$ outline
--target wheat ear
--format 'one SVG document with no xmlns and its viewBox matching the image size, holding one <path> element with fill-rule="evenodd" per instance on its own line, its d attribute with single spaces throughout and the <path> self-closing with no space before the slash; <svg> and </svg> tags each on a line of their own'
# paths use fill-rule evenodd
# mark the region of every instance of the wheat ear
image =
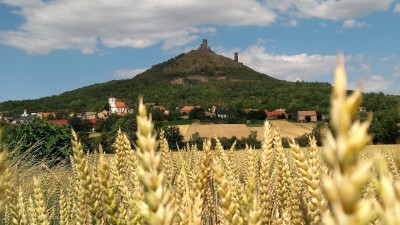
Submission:
<svg viewBox="0 0 400 225">
<path fill-rule="evenodd" d="M 150 117 L 147 116 L 147 112 L 142 99 L 140 99 L 139 108 L 137 119 L 138 130 L 137 131 L 137 140 L 136 144 L 138 151 L 137 155 L 139 160 L 137 171 L 138 176 L 144 189 L 144 199 L 141 203 L 140 211 L 142 215 L 149 224 L 172 224 L 175 216 L 175 210 L 172 204 L 172 198 L 170 193 L 166 186 L 165 175 L 161 168 L 161 157 L 157 151 L 157 145 L 156 136 L 153 130 L 154 126 Z"/>
<path fill-rule="evenodd" d="M 353 224 L 368 224 L 375 215 L 372 202 L 367 199 L 361 199 L 361 194 L 363 186 L 367 183 L 371 176 L 369 170 L 372 162 L 361 162 L 357 163 L 357 158 L 359 153 L 364 146 L 371 141 L 371 136 L 367 132 L 371 119 L 361 123 L 358 119 L 353 119 L 361 102 L 361 92 L 357 90 L 347 97 L 346 92 L 346 77 L 342 55 L 338 55 L 338 64 L 336 68 L 334 86 L 331 97 L 331 124 L 337 136 L 333 136 L 329 131 L 324 142 L 324 157 L 328 165 L 334 173 L 334 178 L 325 176 L 322 181 L 323 190 L 326 195 L 330 212 L 324 215 L 323 223 L 328 224 L 338 224 L 342 225 Z"/>
</svg>

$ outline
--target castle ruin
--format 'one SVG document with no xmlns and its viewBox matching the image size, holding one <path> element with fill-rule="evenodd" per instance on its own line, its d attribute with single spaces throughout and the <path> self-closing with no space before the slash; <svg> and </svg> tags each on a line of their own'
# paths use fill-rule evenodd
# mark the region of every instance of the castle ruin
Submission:
<svg viewBox="0 0 400 225">
<path fill-rule="evenodd" d="M 212 48 L 208 47 L 207 39 L 203 39 L 203 41 L 199 48 L 197 49 L 200 50 L 211 51 L 211 49 Z"/>
</svg>

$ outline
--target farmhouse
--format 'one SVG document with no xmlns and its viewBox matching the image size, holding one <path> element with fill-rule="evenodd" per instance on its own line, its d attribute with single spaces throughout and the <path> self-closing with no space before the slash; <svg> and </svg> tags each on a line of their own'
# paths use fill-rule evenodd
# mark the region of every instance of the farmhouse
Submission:
<svg viewBox="0 0 400 225">
<path fill-rule="evenodd" d="M 310 122 L 317 122 L 317 115 L 316 111 L 298 111 L 297 116 L 297 122 L 307 122 L 307 117 L 310 117 Z"/>
</svg>

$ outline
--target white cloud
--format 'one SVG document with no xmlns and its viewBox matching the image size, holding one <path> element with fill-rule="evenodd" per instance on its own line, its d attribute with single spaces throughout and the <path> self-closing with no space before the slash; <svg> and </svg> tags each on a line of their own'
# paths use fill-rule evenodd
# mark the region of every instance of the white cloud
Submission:
<svg viewBox="0 0 400 225">
<path fill-rule="evenodd" d="M 378 91 L 386 92 L 392 88 L 393 84 L 393 82 L 386 79 L 382 76 L 378 75 L 374 75 L 364 79 L 357 83 L 353 82 L 349 84 L 349 89 L 356 89 L 360 87 L 364 92 L 380 92 Z"/>
<path fill-rule="evenodd" d="M 121 78 L 131 78 L 147 70 L 147 68 L 135 69 L 131 68 L 127 68 L 125 69 L 121 69 L 114 72 L 114 76 Z"/>
<path fill-rule="evenodd" d="M 392 0 L 322 0 L 306 0 L 302 1 L 294 0 L 269 0 L 268 5 L 272 8 L 274 8 L 284 13 L 289 13 L 292 15 L 297 16 L 301 18 L 317 18 L 335 20 L 344 20 L 356 18 L 363 16 L 375 11 L 383 11 L 388 9 L 392 1 Z"/>
<path fill-rule="evenodd" d="M 169 49 L 175 46 L 183 45 L 191 41 L 200 34 L 211 33 L 215 32 L 214 25 L 222 25 L 235 26 L 250 25 L 265 26 L 274 22 L 276 18 L 275 13 L 257 0 L 246 0 L 240 1 L 222 0 L 218 1 L 210 0 L 185 0 L 173 1 L 155 0 L 151 1 L 143 0 L 134 1 L 128 0 L 111 1 L 105 0 L 87 0 L 83 1 L 65 0 L 54 0 L 50 2 L 44 2 L 40 0 L 25 1 L 15 0 L 3 0 L 2 2 L 19 8 L 16 12 L 26 21 L 15 30 L 0 31 L 0 43 L 20 48 L 32 54 L 46 54 L 55 49 L 77 49 L 87 54 L 97 51 L 99 42 L 108 47 L 124 47 L 143 48 L 164 41 L 164 48 Z"/>
<path fill-rule="evenodd" d="M 400 13 L 400 3 L 397 3 L 394 8 L 394 13 Z"/>
<path fill-rule="evenodd" d="M 393 68 L 393 77 L 398 78 L 400 77 L 400 65 L 394 65 Z"/>
<path fill-rule="evenodd" d="M 289 26 L 294 27 L 298 27 L 298 21 L 296 20 L 290 20 L 288 23 Z"/>
<path fill-rule="evenodd" d="M 318 25 L 322 27 L 327 27 L 328 25 L 326 23 L 322 22 Z"/>
<path fill-rule="evenodd" d="M 342 29 L 343 27 L 343 29 L 360 28 L 365 27 L 367 24 L 364 22 L 359 22 L 354 19 L 348 19 L 350 20 L 345 20 L 343 23 Z"/>
<path fill-rule="evenodd" d="M 277 55 L 267 52 L 266 48 L 262 44 L 260 41 L 258 43 L 250 47 L 239 52 L 239 61 L 243 62 L 246 65 L 257 71 L 261 72 L 273 77 L 280 79 L 292 81 L 301 80 L 315 80 L 316 77 L 331 75 L 336 63 L 336 55 L 327 55 L 311 54 L 304 53 L 292 55 Z M 232 58 L 233 54 L 238 49 L 227 51 L 220 49 L 217 52 L 228 57 Z"/>
</svg>

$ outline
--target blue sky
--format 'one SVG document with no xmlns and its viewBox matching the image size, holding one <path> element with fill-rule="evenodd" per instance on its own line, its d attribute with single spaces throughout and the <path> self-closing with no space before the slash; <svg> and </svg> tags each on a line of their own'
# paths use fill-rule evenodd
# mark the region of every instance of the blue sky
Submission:
<svg viewBox="0 0 400 225">
<path fill-rule="evenodd" d="M 239 52 L 239 60 L 255 70 L 277 78 L 292 81 L 297 80 L 331 82 L 337 50 L 341 50 L 345 54 L 349 85 L 350 89 L 357 88 L 361 83 L 365 92 L 379 92 L 400 95 L 400 1 L 382 0 L 244 0 L 240 1 L 224 0 L 215 1 L 207 0 L 181 0 L 177 1 L 157 0 L 150 1 L 146 0 L 84 0 L 80 1 L 68 0 L 0 0 L 0 101 L 12 100 L 31 99 L 60 94 L 64 92 L 88 85 L 118 79 L 130 78 L 150 67 L 177 55 L 198 47 L 202 39 L 208 39 L 208 43 L 216 53 L 232 57 L 234 52 Z"/>
</svg>

